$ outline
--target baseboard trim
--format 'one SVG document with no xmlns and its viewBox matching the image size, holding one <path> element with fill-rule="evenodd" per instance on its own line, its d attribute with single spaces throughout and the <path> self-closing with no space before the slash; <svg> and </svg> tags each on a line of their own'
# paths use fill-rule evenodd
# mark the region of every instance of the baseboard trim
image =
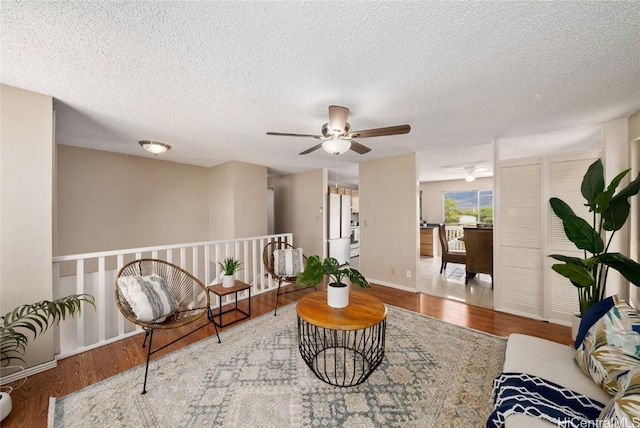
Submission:
<svg viewBox="0 0 640 428">
<path fill-rule="evenodd" d="M 35 374 L 41 372 L 57 367 L 57 360 L 54 360 L 31 367 L 30 367 L 23 371 L 19 371 L 6 376 L 2 376 L 0 379 L 0 385 L 4 385 L 27 377 Z"/>
<path fill-rule="evenodd" d="M 420 292 L 417 289 L 397 284 L 379 280 L 366 278 L 371 283 L 385 286 L 401 290 L 416 293 Z"/>
</svg>

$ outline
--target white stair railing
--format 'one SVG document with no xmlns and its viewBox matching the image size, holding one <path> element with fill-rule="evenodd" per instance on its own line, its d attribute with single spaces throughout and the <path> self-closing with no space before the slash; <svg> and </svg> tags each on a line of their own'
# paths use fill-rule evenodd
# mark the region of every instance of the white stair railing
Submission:
<svg viewBox="0 0 640 428">
<path fill-rule="evenodd" d="M 235 257 L 241 260 L 243 269 L 236 274 L 237 279 L 252 285 L 251 295 L 258 295 L 277 288 L 277 282 L 265 271 L 262 261 L 262 251 L 267 243 L 280 240 L 293 244 L 293 234 L 288 233 L 254 237 L 120 250 L 53 257 L 53 298 L 57 299 L 70 294 L 92 294 L 96 302 L 96 311 L 89 306 L 83 307 L 82 313 L 74 319 L 55 326 L 55 336 L 58 359 L 63 358 L 111 343 L 141 332 L 140 328 L 124 319 L 117 308 L 114 296 L 114 285 L 116 276 L 121 267 L 133 260 L 143 258 L 158 258 L 177 265 L 190 272 L 206 285 L 220 282 L 221 270 L 218 263 L 226 257 Z M 211 292 L 211 308 L 233 301 L 233 296 L 227 296 L 222 302 Z"/>
</svg>

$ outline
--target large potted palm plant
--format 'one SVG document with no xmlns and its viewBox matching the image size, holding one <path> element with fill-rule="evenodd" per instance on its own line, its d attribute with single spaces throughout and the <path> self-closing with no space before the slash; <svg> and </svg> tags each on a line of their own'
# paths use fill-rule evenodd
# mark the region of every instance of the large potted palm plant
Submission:
<svg viewBox="0 0 640 428">
<path fill-rule="evenodd" d="M 326 274 L 331 279 L 327 285 L 327 291 L 328 305 L 335 308 L 342 308 L 348 306 L 349 286 L 342 280 L 346 277 L 354 284 L 364 288 L 370 287 L 369 283 L 363 275 L 355 268 L 347 267 L 340 268 L 338 260 L 332 257 L 328 257 L 321 261 L 319 256 L 315 255 L 308 258 L 304 271 L 298 274 L 296 282 L 302 285 L 310 286 L 314 286 L 320 283 Z"/>
<path fill-rule="evenodd" d="M 606 188 L 602 161 L 597 159 L 588 169 L 583 178 L 581 192 L 586 201 L 585 205 L 593 215 L 591 224 L 575 214 L 571 207 L 559 198 L 550 198 L 550 204 L 553 211 L 562 221 L 566 236 L 574 245 L 584 253 L 582 258 L 555 254 L 549 256 L 561 262 L 551 266 L 554 271 L 567 278 L 577 288 L 581 316 L 591 306 L 605 298 L 607 277 L 610 267 L 615 270 L 636 286 L 640 286 L 640 264 L 617 252 L 609 252 L 609 247 L 616 232 L 621 229 L 627 220 L 630 210 L 629 198 L 638 194 L 640 187 L 640 174 L 627 186 L 614 195 L 621 180 L 628 174 L 629 170 L 621 171 Z M 604 231 L 610 232 L 608 241 L 603 240 Z"/>
<path fill-rule="evenodd" d="M 24 364 L 23 358 L 29 341 L 29 332 L 35 338 L 46 331 L 49 327 L 69 317 L 73 317 L 81 312 L 81 302 L 90 303 L 95 309 L 95 302 L 93 296 L 86 294 L 79 295 L 72 295 L 52 301 L 46 300 L 31 304 L 20 305 L 0 318 L 0 367 L 5 368 L 22 368 L 18 366 L 12 366 L 11 362 L 18 361 Z M 8 388 L 8 392 L 0 392 L 0 420 L 4 419 L 10 412 L 12 407 L 10 393 L 12 389 Z"/>
</svg>

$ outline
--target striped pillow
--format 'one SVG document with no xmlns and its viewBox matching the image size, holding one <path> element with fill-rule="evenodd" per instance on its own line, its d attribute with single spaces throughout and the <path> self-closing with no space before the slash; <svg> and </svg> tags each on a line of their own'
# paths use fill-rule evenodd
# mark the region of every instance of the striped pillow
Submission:
<svg viewBox="0 0 640 428">
<path fill-rule="evenodd" d="M 292 277 L 304 270 L 303 255 L 303 248 L 287 249 L 274 250 L 274 271 L 277 276 L 282 277 Z"/>
<path fill-rule="evenodd" d="M 177 301 L 170 291 L 163 278 L 156 274 L 148 276 L 125 276 L 118 278 L 118 284 L 126 300 L 129 304 L 137 319 L 144 322 L 159 323 L 163 322 L 166 318 L 177 311 L 179 306 Z"/>
</svg>

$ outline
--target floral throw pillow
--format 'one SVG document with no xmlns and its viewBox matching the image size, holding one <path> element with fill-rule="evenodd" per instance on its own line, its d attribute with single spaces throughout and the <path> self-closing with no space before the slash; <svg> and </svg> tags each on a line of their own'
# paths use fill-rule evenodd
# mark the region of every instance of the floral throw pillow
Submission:
<svg viewBox="0 0 640 428">
<path fill-rule="evenodd" d="M 576 351 L 575 361 L 585 374 L 589 376 L 609 394 L 614 396 L 617 392 L 617 379 L 633 368 L 640 366 L 640 317 L 636 311 L 625 302 L 620 300 L 607 313 L 590 328 L 583 341 Z"/>
<path fill-rule="evenodd" d="M 607 404 L 599 416 L 597 421 L 603 421 L 601 426 L 622 427 L 636 427 L 640 426 L 640 367 L 636 367 L 618 379 L 617 386 L 617 392 L 613 399 Z"/>
</svg>

